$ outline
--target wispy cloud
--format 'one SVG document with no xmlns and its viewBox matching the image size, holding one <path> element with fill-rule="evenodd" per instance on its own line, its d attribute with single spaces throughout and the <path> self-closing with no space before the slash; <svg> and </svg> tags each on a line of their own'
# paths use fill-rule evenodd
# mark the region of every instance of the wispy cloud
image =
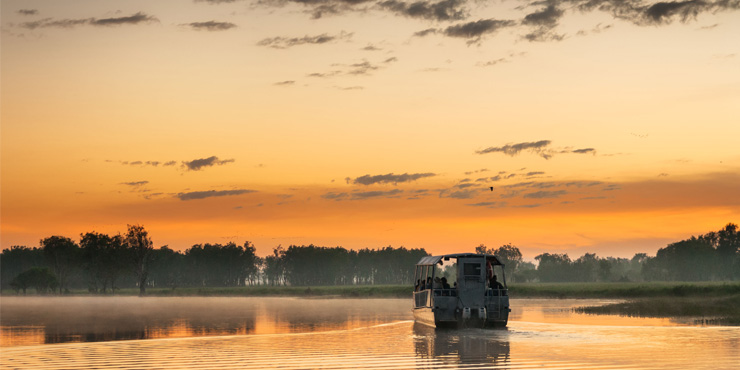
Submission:
<svg viewBox="0 0 740 370">
<path fill-rule="evenodd" d="M 547 159 L 548 159 L 552 156 L 544 150 L 551 144 L 551 140 L 542 140 L 534 142 L 525 142 L 513 144 L 507 144 L 503 146 L 495 147 L 491 147 L 474 152 L 477 154 L 486 154 L 499 152 L 509 156 L 515 156 L 524 151 L 529 151 L 537 154 Z"/>
<path fill-rule="evenodd" d="M 20 27 L 29 29 L 46 28 L 70 28 L 83 25 L 104 26 L 133 25 L 143 23 L 159 22 L 159 20 L 155 17 L 142 12 L 139 12 L 130 16 L 106 18 L 98 19 L 94 18 L 76 19 L 62 19 L 46 18 L 36 21 L 26 22 L 19 24 Z"/>
<path fill-rule="evenodd" d="M 180 193 L 176 195 L 177 198 L 183 201 L 202 199 L 213 197 L 233 196 L 238 195 L 252 193 L 256 192 L 255 190 L 243 189 L 239 189 L 235 190 L 223 190 L 219 191 L 215 190 L 205 191 L 199 191 Z"/>
<path fill-rule="evenodd" d="M 182 163 L 184 167 L 191 171 L 197 171 L 202 169 L 206 167 L 211 167 L 217 165 L 222 165 L 235 162 L 235 160 L 233 159 L 220 160 L 217 156 L 211 156 L 211 157 L 192 160 L 193 161 L 183 161 Z"/>
<path fill-rule="evenodd" d="M 561 196 L 562 195 L 568 194 L 568 192 L 564 190 L 559 190 L 557 191 L 541 191 L 530 193 L 524 194 L 522 198 L 540 199 L 549 198 L 557 198 Z"/>
<path fill-rule="evenodd" d="M 507 202 L 477 202 L 479 203 L 466 204 L 466 205 L 475 207 L 496 208 L 502 208 L 507 206 Z"/>
<path fill-rule="evenodd" d="M 336 35 L 322 34 L 313 36 L 293 37 L 275 37 L 263 39 L 256 44 L 258 45 L 278 49 L 286 49 L 294 46 L 310 44 L 324 44 L 342 40 L 350 40 L 353 34 L 343 31 L 342 31 Z"/>
<path fill-rule="evenodd" d="M 17 11 L 18 14 L 23 15 L 31 16 L 32 15 L 37 15 L 39 14 L 38 10 L 34 9 L 21 9 Z"/>
<path fill-rule="evenodd" d="M 386 0 L 378 3 L 378 6 L 382 9 L 390 11 L 393 13 L 411 18 L 416 18 L 437 21 L 442 21 L 461 20 L 466 18 L 467 12 L 464 7 L 466 0 L 444 0 L 436 2 L 428 1 L 421 1 L 407 2 L 395 0 Z"/>
<path fill-rule="evenodd" d="M 357 184 L 366 185 L 390 183 L 394 184 L 406 182 L 410 182 L 415 181 L 422 178 L 437 176 L 433 173 L 412 173 L 396 174 L 390 173 L 383 175 L 366 175 L 359 177 L 355 178 L 351 183 Z"/>
<path fill-rule="evenodd" d="M 124 182 L 119 184 L 124 185 L 135 187 L 139 187 L 145 185 L 149 183 L 149 181 L 136 181 L 132 182 Z"/>
<path fill-rule="evenodd" d="M 195 30 L 216 31 L 223 31 L 238 27 L 235 23 L 227 22 L 219 22 L 211 20 L 213 21 L 199 22 L 194 22 L 182 25 L 187 26 Z"/>
<path fill-rule="evenodd" d="M 512 157 L 524 152 L 529 152 L 540 156 L 546 159 L 549 159 L 556 154 L 565 154 L 569 153 L 578 154 L 596 154 L 596 150 L 593 148 L 572 149 L 568 148 L 551 148 L 551 140 L 541 140 L 534 142 L 524 142 L 512 144 L 512 143 L 496 147 L 491 147 L 481 150 L 475 151 L 476 154 L 482 154 L 495 153 L 499 152 Z"/>
<path fill-rule="evenodd" d="M 386 191 L 377 191 L 357 192 L 351 194 L 352 199 L 359 200 L 367 199 L 371 198 L 388 197 L 394 198 L 398 196 L 403 193 L 403 190 L 397 189 Z"/>
</svg>

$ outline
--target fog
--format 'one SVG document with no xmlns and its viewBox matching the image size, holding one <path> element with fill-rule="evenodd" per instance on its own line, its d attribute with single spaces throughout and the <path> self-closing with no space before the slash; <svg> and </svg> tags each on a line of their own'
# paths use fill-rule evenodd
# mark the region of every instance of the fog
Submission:
<svg viewBox="0 0 740 370">
<path fill-rule="evenodd" d="M 411 319 L 410 303 L 403 299 L 325 299 L 291 298 L 217 297 L 6 297 L 0 299 L 0 323 L 3 327 L 2 345 L 35 344 L 86 341 L 98 341 L 215 335 L 284 333 L 344 329 L 380 323 Z"/>
</svg>

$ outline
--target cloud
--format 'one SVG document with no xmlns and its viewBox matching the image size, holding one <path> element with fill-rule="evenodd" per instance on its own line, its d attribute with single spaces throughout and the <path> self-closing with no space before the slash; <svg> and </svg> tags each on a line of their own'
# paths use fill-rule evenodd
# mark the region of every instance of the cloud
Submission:
<svg viewBox="0 0 740 370">
<path fill-rule="evenodd" d="M 137 181 L 133 182 L 124 182 L 119 184 L 124 185 L 126 185 L 134 187 L 137 187 L 145 185 L 149 183 L 149 181 Z"/>
<path fill-rule="evenodd" d="M 533 31 L 524 35 L 523 38 L 531 42 L 562 41 L 565 37 L 565 35 L 554 33 L 551 28 L 545 27 L 540 27 Z"/>
<path fill-rule="evenodd" d="M 183 161 L 182 163 L 184 167 L 191 171 L 197 171 L 205 167 L 210 167 L 216 165 L 221 165 L 234 162 L 236 161 L 233 159 L 220 160 L 215 156 L 211 156 L 211 157 L 192 160 L 193 161 Z"/>
<path fill-rule="evenodd" d="M 491 147 L 474 152 L 477 154 L 485 154 L 499 152 L 506 154 L 504 155 L 515 156 L 523 151 L 529 151 L 538 154 L 546 159 L 550 159 L 551 155 L 544 150 L 551 144 L 551 140 L 541 140 L 536 142 L 525 142 L 513 144 L 509 144 L 499 147 Z"/>
<path fill-rule="evenodd" d="M 279 49 L 286 49 L 295 46 L 309 44 L 326 44 L 335 41 L 351 39 L 353 33 L 349 33 L 342 31 L 337 35 L 333 35 L 323 34 L 314 36 L 292 37 L 294 38 L 286 37 L 279 37 L 265 38 L 257 43 L 258 46 L 264 46 Z"/>
<path fill-rule="evenodd" d="M 195 0 L 196 4 L 198 2 L 206 2 L 210 4 L 216 4 L 229 3 L 233 3 L 242 0 Z"/>
<path fill-rule="evenodd" d="M 559 20 L 562 16 L 564 12 L 555 6 L 550 4 L 543 10 L 526 15 L 523 20 L 522 23 L 526 25 L 531 25 L 553 27 L 557 25 Z"/>
<path fill-rule="evenodd" d="M 21 9 L 16 12 L 19 14 L 24 15 L 28 15 L 28 16 L 32 15 L 36 15 L 39 13 L 38 10 L 34 9 Z"/>
<path fill-rule="evenodd" d="M 183 201 L 192 200 L 203 199 L 211 197 L 231 196 L 251 193 L 256 192 L 255 190 L 243 189 L 239 189 L 235 190 L 226 190 L 218 191 L 214 190 L 206 191 L 198 191 L 182 193 L 178 193 L 176 197 Z"/>
<path fill-rule="evenodd" d="M 502 208 L 507 206 L 507 202 L 481 202 L 477 203 L 467 204 L 465 205 L 476 207 L 497 208 Z"/>
<path fill-rule="evenodd" d="M 493 66 L 500 63 L 508 62 L 508 59 L 504 58 L 500 58 L 498 59 L 492 60 L 485 62 L 476 64 L 479 66 L 484 67 Z"/>
<path fill-rule="evenodd" d="M 541 191 L 525 194 L 524 193 L 523 198 L 539 199 L 550 198 L 557 198 L 568 193 L 567 191 L 563 190 L 559 190 L 557 191 Z"/>
<path fill-rule="evenodd" d="M 436 2 L 426 1 L 417 1 L 409 3 L 396 0 L 386 0 L 377 4 L 381 9 L 388 10 L 396 14 L 408 17 L 436 21 L 442 21 L 461 20 L 466 18 L 468 12 L 463 8 L 465 0 L 444 0 Z"/>
<path fill-rule="evenodd" d="M 396 197 L 404 192 L 399 189 L 394 189 L 387 191 L 379 191 L 357 192 L 352 194 L 352 200 L 360 200 L 372 198 L 385 197 Z"/>
<path fill-rule="evenodd" d="M 690 0 L 687 1 L 659 2 L 651 5 L 645 9 L 644 13 L 646 17 L 656 23 L 663 22 L 675 15 L 679 16 L 684 23 L 689 19 L 694 18 L 709 5 L 703 1 L 695 0 Z"/>
<path fill-rule="evenodd" d="M 535 171 L 533 172 L 529 172 L 524 175 L 524 176 L 528 177 L 532 176 L 543 175 L 545 174 L 545 172 L 539 171 Z"/>
<path fill-rule="evenodd" d="M 333 200 L 338 201 L 348 198 L 349 194 L 345 192 L 339 193 L 332 192 L 328 192 L 328 193 L 321 195 L 321 198 L 329 200 Z"/>
<path fill-rule="evenodd" d="M 492 33 L 502 28 L 512 26 L 516 24 L 516 22 L 509 20 L 481 19 L 481 20 L 450 26 L 443 30 L 443 34 L 450 37 L 473 39 L 480 39 L 485 34 Z"/>
<path fill-rule="evenodd" d="M 722 0 L 712 1 L 696 0 L 660 2 L 646 4 L 641 0 L 586 0 L 575 6 L 583 12 L 597 10 L 611 13 L 613 17 L 629 21 L 640 26 L 669 24 L 676 18 L 685 23 L 697 18 L 700 13 L 707 12 L 716 13 L 721 11 L 736 10 L 740 9 L 740 3 L 736 0 Z"/>
<path fill-rule="evenodd" d="M 413 36 L 418 37 L 423 37 L 427 36 L 431 34 L 435 34 L 439 31 L 435 28 L 431 28 L 427 29 L 420 31 L 414 33 Z"/>
<path fill-rule="evenodd" d="M 363 75 L 368 73 L 368 72 L 376 70 L 380 68 L 376 65 L 374 65 L 365 60 L 365 61 L 348 65 L 351 69 L 345 73 L 355 75 Z"/>
<path fill-rule="evenodd" d="M 464 172 L 465 175 L 469 175 L 477 173 L 486 172 L 490 171 L 489 170 L 485 168 L 483 169 L 482 169 L 471 171 Z"/>
<path fill-rule="evenodd" d="M 582 154 L 595 154 L 596 152 L 597 151 L 593 148 L 583 148 L 585 149 L 580 149 L 572 150 L 571 153 Z"/>
<path fill-rule="evenodd" d="M 284 80 L 286 81 L 282 81 L 274 83 L 274 85 L 279 86 L 285 86 L 294 85 L 295 83 L 295 81 L 293 80 Z"/>
<path fill-rule="evenodd" d="M 98 19 L 94 18 L 78 19 L 64 19 L 56 20 L 52 18 L 47 18 L 36 21 L 21 23 L 19 26 L 23 28 L 32 29 L 31 30 L 39 28 L 70 28 L 81 25 L 104 26 L 113 26 L 129 24 L 134 24 L 156 22 L 160 21 L 156 17 L 148 15 L 142 12 L 139 12 L 130 16 Z"/>
<path fill-rule="evenodd" d="M 527 151 L 538 155 L 546 159 L 549 159 L 556 154 L 566 154 L 570 153 L 579 154 L 594 154 L 595 156 L 596 150 L 593 148 L 586 148 L 573 150 L 569 148 L 562 149 L 550 148 L 551 142 L 550 140 L 541 140 L 536 142 L 524 142 L 496 147 L 491 147 L 481 150 L 475 151 L 476 154 L 485 154 L 499 152 L 509 156 L 515 156 L 524 151 Z"/>
<path fill-rule="evenodd" d="M 488 188 L 482 189 L 483 188 L 469 189 L 465 189 L 465 187 L 453 186 L 452 188 L 440 190 L 439 195 L 440 198 L 466 199 L 471 199 L 473 198 L 484 190 L 488 191 Z"/>
<path fill-rule="evenodd" d="M 233 23 L 227 22 L 219 22 L 211 20 L 213 21 L 201 22 L 194 22 L 182 25 L 190 26 L 193 30 L 217 31 L 222 31 L 237 27 L 237 25 Z"/>
<path fill-rule="evenodd" d="M 177 164 L 177 161 L 168 161 L 163 164 L 163 166 L 173 166 Z"/>
<path fill-rule="evenodd" d="M 395 184 L 399 183 L 415 181 L 421 178 L 437 176 L 433 173 L 415 173 L 411 174 L 407 173 L 397 175 L 392 173 L 383 175 L 377 175 L 371 176 L 370 174 L 355 178 L 355 179 L 351 181 L 355 184 L 367 185 L 376 184 L 391 183 Z"/>
<path fill-rule="evenodd" d="M 106 26 L 126 24 L 136 24 L 144 22 L 158 21 L 155 17 L 149 16 L 142 12 L 139 12 L 133 15 L 124 17 L 107 18 L 94 20 L 90 21 L 92 25 L 101 26 Z"/>
</svg>

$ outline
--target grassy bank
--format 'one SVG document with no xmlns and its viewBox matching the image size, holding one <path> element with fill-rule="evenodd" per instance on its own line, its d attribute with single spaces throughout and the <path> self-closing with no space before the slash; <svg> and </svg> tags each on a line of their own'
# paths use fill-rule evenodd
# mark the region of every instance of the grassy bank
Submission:
<svg viewBox="0 0 740 370">
<path fill-rule="evenodd" d="M 740 282 L 651 282 L 649 283 L 530 283 L 509 285 L 509 295 L 513 298 L 610 298 L 617 299 L 671 297 L 725 297 L 740 294 Z M 314 296 L 364 297 L 369 298 L 409 298 L 414 287 L 402 285 L 381 285 L 375 286 L 359 285 L 357 286 L 314 286 L 310 287 L 290 286 L 205 287 L 149 288 L 146 295 L 155 296 Z M 115 295 L 138 295 L 138 288 L 117 289 Z M 71 290 L 70 295 L 91 295 L 85 290 Z M 2 295 L 16 295 L 13 290 L 3 290 Z M 29 290 L 29 296 L 34 294 Z"/>
<path fill-rule="evenodd" d="M 606 314 L 642 317 L 690 317 L 703 318 L 696 320 L 703 323 L 733 325 L 740 325 L 740 294 L 716 297 L 662 297 L 633 299 L 626 302 L 601 306 L 581 307 L 575 310 L 579 312 L 597 314 Z"/>
<path fill-rule="evenodd" d="M 509 292 L 511 297 L 524 298 L 530 297 L 547 298 L 613 298 L 617 299 L 625 298 L 660 297 L 716 297 L 740 294 L 740 282 L 649 282 L 645 283 L 537 283 L 515 284 L 509 285 Z"/>
<path fill-rule="evenodd" d="M 235 287 L 180 287 L 175 289 L 165 288 L 151 288 L 146 291 L 146 296 L 177 297 L 202 296 L 200 297 L 216 296 L 239 297 L 334 297 L 357 298 L 409 298 L 413 287 L 402 285 L 380 285 L 376 286 L 314 286 L 310 287 L 290 286 L 257 286 Z M 139 294 L 139 288 L 116 289 L 114 296 L 135 296 Z M 77 296 L 91 296 L 95 295 L 83 290 L 72 290 L 68 295 Z M 3 290 L 1 295 L 17 295 L 11 290 Z M 36 295 L 29 289 L 28 296 Z"/>
</svg>

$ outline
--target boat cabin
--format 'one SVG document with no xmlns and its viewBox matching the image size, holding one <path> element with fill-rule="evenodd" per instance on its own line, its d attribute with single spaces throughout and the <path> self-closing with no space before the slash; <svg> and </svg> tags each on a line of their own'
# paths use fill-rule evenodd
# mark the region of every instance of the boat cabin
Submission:
<svg viewBox="0 0 740 370">
<path fill-rule="evenodd" d="M 505 277 L 504 266 L 496 256 L 483 254 L 463 253 L 424 257 L 417 263 L 415 271 L 414 305 L 413 309 L 416 321 L 431 326 L 452 326 L 456 327 L 467 326 L 479 327 L 506 326 L 510 309 Z"/>
</svg>

